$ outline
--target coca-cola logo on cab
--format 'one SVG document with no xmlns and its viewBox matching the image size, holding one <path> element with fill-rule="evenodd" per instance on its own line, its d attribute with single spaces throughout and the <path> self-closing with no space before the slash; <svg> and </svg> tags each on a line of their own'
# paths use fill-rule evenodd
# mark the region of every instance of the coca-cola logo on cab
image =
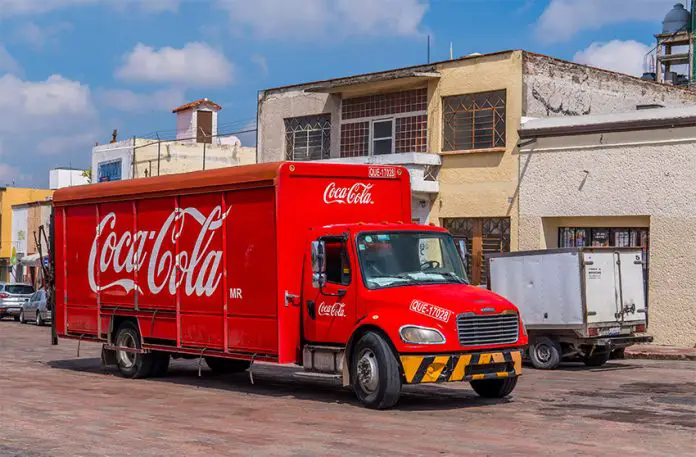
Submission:
<svg viewBox="0 0 696 457">
<path fill-rule="evenodd" d="M 336 302 L 338 303 L 329 304 L 322 302 L 318 308 L 318 312 L 319 316 L 341 317 L 345 317 L 345 304 Z"/>
<path fill-rule="evenodd" d="M 220 206 L 216 206 L 207 217 L 194 207 L 175 209 L 164 222 L 158 231 L 124 231 L 119 233 L 115 231 L 117 217 L 115 213 L 109 213 L 102 219 L 97 228 L 97 233 L 93 241 L 88 262 L 88 278 L 91 290 L 97 292 L 116 287 L 123 288 L 127 293 L 134 290 L 143 293 L 142 287 L 134 280 L 134 271 L 146 270 L 147 286 L 151 294 L 158 294 L 165 289 L 173 296 L 183 283 L 183 291 L 188 296 L 211 296 L 220 284 L 222 274 L 221 269 L 222 251 L 210 249 L 212 239 L 229 213 L 229 209 L 223 213 Z M 191 218 L 196 225 L 193 227 L 199 231 L 192 249 L 188 250 L 185 246 L 180 245 L 176 255 L 176 243 L 187 223 Z M 96 277 L 107 272 L 116 273 L 119 278 L 105 285 L 97 285 Z M 155 240 L 148 248 L 148 240 Z"/>
<path fill-rule="evenodd" d="M 337 186 L 335 182 L 331 182 L 325 189 L 323 197 L 325 203 L 330 204 L 336 203 L 341 204 L 358 204 L 360 205 L 373 204 L 372 195 L 370 191 L 374 185 L 372 184 L 356 183 L 351 186 L 345 186 L 343 187 Z"/>
</svg>

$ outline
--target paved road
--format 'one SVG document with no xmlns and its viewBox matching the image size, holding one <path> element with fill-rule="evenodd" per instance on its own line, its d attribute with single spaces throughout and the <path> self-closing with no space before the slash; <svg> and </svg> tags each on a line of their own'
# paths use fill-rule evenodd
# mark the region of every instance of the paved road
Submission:
<svg viewBox="0 0 696 457">
<path fill-rule="evenodd" d="M 82 343 L 80 358 L 76 358 L 77 342 L 60 340 L 60 346 L 49 346 L 50 329 L 0 320 L 0 457 L 17 456 L 45 457 L 74 456 L 195 456 L 238 455 L 268 456 L 467 455 L 606 455 L 657 456 L 696 455 L 696 362 L 625 360 L 595 370 L 572 364 L 550 373 L 528 369 L 510 400 L 488 402 L 477 397 L 467 385 L 424 386 L 407 389 L 395 411 L 369 411 L 358 405 L 351 392 L 327 380 L 297 378 L 294 368 L 257 365 L 252 386 L 248 375 L 214 377 L 204 366 L 199 378 L 197 361 L 175 362 L 167 379 L 127 380 L 119 377 L 114 370 L 100 368 L 98 345 Z"/>
</svg>

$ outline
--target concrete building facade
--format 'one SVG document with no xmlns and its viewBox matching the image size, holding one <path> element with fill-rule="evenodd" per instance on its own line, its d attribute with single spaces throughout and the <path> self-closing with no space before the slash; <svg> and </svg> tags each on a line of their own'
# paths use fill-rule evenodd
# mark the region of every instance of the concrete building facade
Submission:
<svg viewBox="0 0 696 457">
<path fill-rule="evenodd" d="M 92 155 L 92 183 L 162 175 L 256 163 L 256 148 L 242 146 L 241 141 L 235 136 L 218 134 L 218 112 L 222 107 L 207 99 L 202 99 L 173 109 L 176 116 L 176 129 L 175 138 L 170 140 L 157 137 L 153 138 L 131 138 L 93 147 Z"/>
<path fill-rule="evenodd" d="M 492 252 L 520 249 L 519 202 L 519 127 L 526 117 L 567 116 L 620 112 L 654 105 L 679 106 L 696 102 L 696 92 L 522 51 L 507 51 L 387 71 L 270 89 L 259 93 L 258 159 L 261 163 L 282 160 L 327 160 L 358 163 L 401 164 L 410 170 L 413 193 L 413 219 L 442 225 L 453 233 L 465 255 L 470 279 L 478 285 L 487 282 L 484 255 Z"/>
<path fill-rule="evenodd" d="M 52 169 L 49 172 L 49 188 L 53 190 L 66 187 L 89 184 L 90 180 L 85 170 L 61 167 Z"/>
<path fill-rule="evenodd" d="M 696 215 L 696 108 L 656 109 L 619 114 L 530 120 L 521 126 L 519 189 L 520 250 L 580 246 L 643 246 L 646 261 L 649 331 L 654 335 L 656 343 L 694 347 L 696 342 Z"/>
<path fill-rule="evenodd" d="M 47 237 L 52 210 L 52 203 L 50 199 L 12 205 L 12 244 L 15 250 L 15 261 L 11 266 L 11 277 L 13 281 L 33 284 L 37 288 L 41 286 L 42 281 L 41 266 L 42 259 L 40 254 L 46 257 L 48 253 L 46 244 L 47 240 L 40 235 L 40 226 L 44 227 Z M 38 247 L 37 240 L 43 245 L 40 253 Z"/>
</svg>

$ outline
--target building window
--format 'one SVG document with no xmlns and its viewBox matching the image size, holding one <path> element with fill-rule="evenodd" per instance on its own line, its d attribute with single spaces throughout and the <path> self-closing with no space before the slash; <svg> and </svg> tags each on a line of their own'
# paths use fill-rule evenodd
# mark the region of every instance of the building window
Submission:
<svg viewBox="0 0 696 457">
<path fill-rule="evenodd" d="M 122 180 L 122 159 L 107 162 L 103 162 L 98 165 L 98 182 L 114 181 Z"/>
<path fill-rule="evenodd" d="M 374 95 L 343 100 L 342 105 L 340 152 L 341 157 L 352 157 L 411 152 L 427 152 L 427 105 L 428 101 L 427 88 L 416 89 L 392 93 Z"/>
<path fill-rule="evenodd" d="M 378 155 L 389 154 L 393 153 L 394 143 L 394 120 L 391 119 L 376 120 L 372 122 L 372 155 Z"/>
<path fill-rule="evenodd" d="M 451 233 L 463 257 L 468 277 L 473 285 L 487 284 L 488 274 L 485 258 L 486 254 L 510 252 L 510 218 L 443 218 L 440 224 Z"/>
<path fill-rule="evenodd" d="M 443 151 L 459 151 L 505 147 L 506 143 L 506 90 L 447 97 L 443 97 Z"/>
<path fill-rule="evenodd" d="M 331 119 L 330 114 L 323 114 L 319 115 L 290 118 L 285 120 L 286 152 L 286 159 L 292 161 L 303 161 L 327 159 L 330 158 L 330 143 Z"/>
</svg>

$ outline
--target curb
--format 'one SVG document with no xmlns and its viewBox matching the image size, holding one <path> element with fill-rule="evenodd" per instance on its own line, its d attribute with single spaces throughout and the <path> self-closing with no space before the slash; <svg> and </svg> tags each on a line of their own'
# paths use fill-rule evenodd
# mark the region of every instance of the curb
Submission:
<svg viewBox="0 0 696 457">
<path fill-rule="evenodd" d="M 696 354 L 672 353 L 641 352 L 628 352 L 627 350 L 623 358 L 628 359 L 641 359 L 664 360 L 696 361 Z"/>
</svg>

